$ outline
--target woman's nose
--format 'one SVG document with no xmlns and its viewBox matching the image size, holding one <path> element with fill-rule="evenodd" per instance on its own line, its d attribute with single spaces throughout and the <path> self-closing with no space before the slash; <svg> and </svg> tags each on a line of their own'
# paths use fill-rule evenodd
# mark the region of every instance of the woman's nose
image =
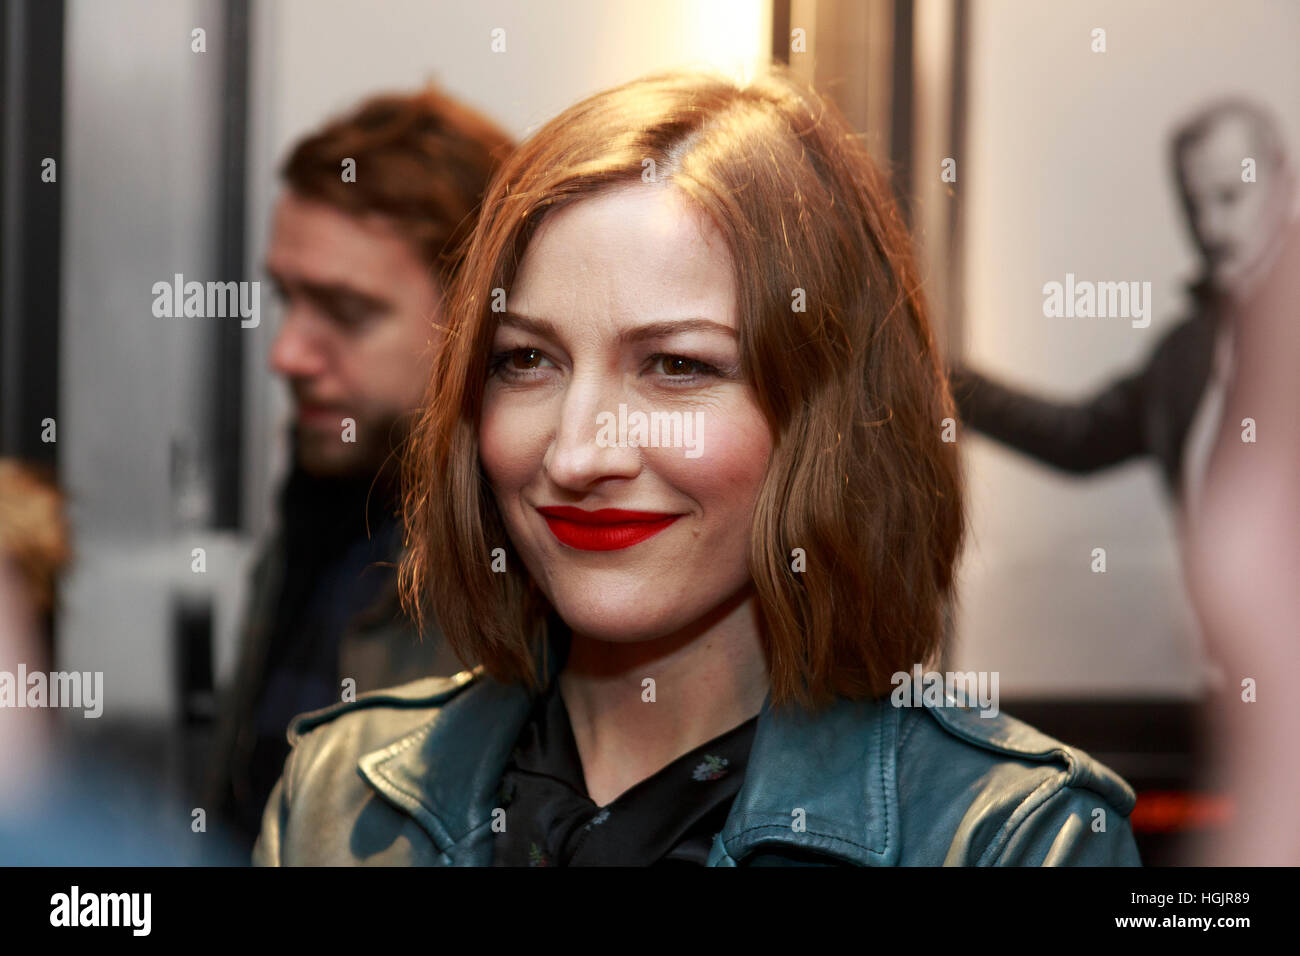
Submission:
<svg viewBox="0 0 1300 956">
<path fill-rule="evenodd" d="M 606 478 L 632 478 L 638 474 L 642 461 L 640 448 L 620 442 L 619 419 L 626 420 L 628 408 L 626 392 L 611 381 L 590 379 L 582 380 L 575 379 L 568 388 L 558 408 L 559 418 L 543 464 L 549 475 L 557 485 L 581 491 Z"/>
</svg>

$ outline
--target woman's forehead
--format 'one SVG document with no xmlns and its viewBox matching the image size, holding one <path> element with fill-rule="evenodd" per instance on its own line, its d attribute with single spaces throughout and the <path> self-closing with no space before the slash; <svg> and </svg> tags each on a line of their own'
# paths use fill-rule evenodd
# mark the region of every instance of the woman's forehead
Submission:
<svg viewBox="0 0 1300 956">
<path fill-rule="evenodd" d="M 604 191 L 558 210 L 541 225 L 526 250 L 512 288 L 506 291 L 511 312 L 551 317 L 598 314 L 640 321 L 652 316 L 705 314 L 725 323 L 733 318 L 735 294 L 731 257 L 716 230 L 679 190 L 658 185 L 640 185 Z"/>
</svg>

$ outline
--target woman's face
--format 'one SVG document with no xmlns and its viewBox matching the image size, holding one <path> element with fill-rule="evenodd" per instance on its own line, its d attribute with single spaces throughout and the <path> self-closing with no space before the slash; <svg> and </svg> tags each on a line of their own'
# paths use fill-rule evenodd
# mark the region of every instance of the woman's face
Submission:
<svg viewBox="0 0 1300 956">
<path fill-rule="evenodd" d="M 671 633 L 698 620 L 747 586 L 752 509 L 771 453 L 771 435 L 749 384 L 741 378 L 733 265 L 721 238 L 675 187 L 636 184 L 608 190 L 557 211 L 544 221 L 526 251 L 495 336 L 480 426 L 480 457 L 512 540 L 533 578 L 571 628 L 583 635 L 631 643 Z"/>
</svg>

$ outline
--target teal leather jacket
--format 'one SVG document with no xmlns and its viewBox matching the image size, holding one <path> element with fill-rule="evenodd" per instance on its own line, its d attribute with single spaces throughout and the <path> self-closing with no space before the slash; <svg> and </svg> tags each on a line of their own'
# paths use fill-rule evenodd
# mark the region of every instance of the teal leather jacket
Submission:
<svg viewBox="0 0 1300 956">
<path fill-rule="evenodd" d="M 711 866 L 782 864 L 811 852 L 853 865 L 1141 865 L 1128 819 L 1136 797 L 1125 781 L 1094 759 L 1004 714 L 986 718 L 955 705 L 896 708 L 888 699 L 838 702 L 826 711 L 774 714 L 767 699 L 760 714 L 744 782 L 708 859 Z M 497 683 L 477 669 L 449 677 L 425 679 L 297 717 L 288 732 L 293 749 L 267 806 L 252 861 L 258 865 L 491 865 L 499 780 L 532 701 L 526 689 Z"/>
</svg>

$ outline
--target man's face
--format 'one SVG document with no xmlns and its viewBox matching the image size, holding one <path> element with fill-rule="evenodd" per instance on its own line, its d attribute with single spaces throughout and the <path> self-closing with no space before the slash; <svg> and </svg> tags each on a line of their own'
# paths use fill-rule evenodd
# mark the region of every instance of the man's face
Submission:
<svg viewBox="0 0 1300 956">
<path fill-rule="evenodd" d="M 1193 234 L 1214 284 L 1225 291 L 1233 291 L 1245 274 L 1260 261 L 1284 220 L 1289 202 L 1280 166 L 1262 153 L 1247 121 L 1233 116 L 1218 123 L 1184 149 L 1182 161 Z M 1249 156 L 1257 159 L 1257 182 L 1242 182 L 1242 161 Z"/>
<path fill-rule="evenodd" d="M 375 472 L 389 454 L 410 411 L 419 406 L 440 338 L 435 324 L 440 293 L 431 268 L 419 259 L 415 246 L 382 217 L 362 219 L 287 191 L 276 209 L 266 268 L 284 305 L 281 325 L 270 352 L 270 368 L 285 378 L 295 401 L 298 463 L 315 475 L 357 475 Z M 344 419 L 354 420 L 355 428 L 347 428 Z"/>
</svg>

